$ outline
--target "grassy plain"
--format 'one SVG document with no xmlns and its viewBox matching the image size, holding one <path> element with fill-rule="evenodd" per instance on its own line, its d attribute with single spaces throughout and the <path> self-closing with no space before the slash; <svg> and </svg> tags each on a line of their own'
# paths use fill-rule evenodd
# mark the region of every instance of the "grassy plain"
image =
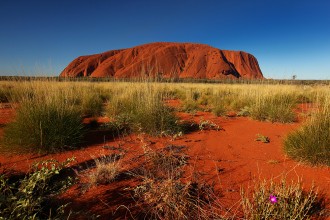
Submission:
<svg viewBox="0 0 330 220">
<path fill-rule="evenodd" d="M 330 166 L 330 85 L 309 85 L 257 84 L 215 84 L 140 82 L 61 82 L 49 80 L 22 81 L 0 81 L 0 105 L 14 108 L 15 116 L 11 123 L 3 124 L 3 133 L 1 143 L 1 152 L 32 152 L 49 154 L 80 149 L 87 134 L 94 128 L 94 132 L 104 132 L 116 138 L 131 135 L 146 135 L 160 139 L 165 138 L 172 140 L 197 130 L 201 131 L 207 128 L 219 130 L 222 128 L 207 120 L 196 122 L 181 119 L 179 112 L 193 116 L 199 112 L 208 112 L 217 117 L 248 117 L 253 120 L 282 124 L 287 123 L 302 123 L 300 128 L 290 133 L 283 141 L 283 149 L 287 156 L 297 161 L 311 165 Z M 324 206 L 315 189 L 305 192 L 299 184 L 276 183 L 272 182 L 268 187 L 265 183 L 257 184 L 252 196 L 242 192 L 241 212 L 229 217 L 218 202 L 219 198 L 212 187 L 202 179 L 193 178 L 193 175 L 185 175 L 192 162 L 182 146 L 169 145 L 162 150 L 152 149 L 143 142 L 141 156 L 144 161 L 139 169 L 124 173 L 128 176 L 132 176 L 141 182 L 130 189 L 135 202 L 133 206 L 142 208 L 135 218 L 166 219 L 208 219 L 213 218 L 234 219 L 243 216 L 248 219 L 278 219 L 283 217 L 282 206 L 288 208 L 303 219 L 308 219 L 320 214 Z M 123 173 L 124 160 L 122 154 L 96 159 L 88 176 L 91 185 L 114 184 Z M 14 195 L 27 180 L 31 182 L 31 174 L 11 185 L 11 177 L 2 173 L 1 178 L 1 198 L 8 200 L 18 199 L 15 203 L 20 203 L 23 198 Z M 6 211 L 0 218 L 13 218 L 24 215 L 37 219 L 45 216 L 45 210 L 40 203 L 18 211 L 12 206 L 4 207 Z M 84 120 L 88 118 L 96 119 L 96 127 L 85 125 Z M 181 104 L 175 107 L 165 104 L 169 100 L 178 100 Z M 280 202 L 269 202 L 270 192 L 278 199 L 285 198 Z M 98 124 L 97 119 L 101 117 L 109 119 L 106 123 Z M 45 166 L 43 171 L 49 169 L 54 171 L 53 167 Z M 39 183 L 41 179 L 35 179 L 33 184 Z M 51 174 L 55 176 L 59 175 L 59 171 Z M 313 108 L 312 112 L 305 110 Z M 51 213 L 46 213 L 51 218 Z"/>
</svg>

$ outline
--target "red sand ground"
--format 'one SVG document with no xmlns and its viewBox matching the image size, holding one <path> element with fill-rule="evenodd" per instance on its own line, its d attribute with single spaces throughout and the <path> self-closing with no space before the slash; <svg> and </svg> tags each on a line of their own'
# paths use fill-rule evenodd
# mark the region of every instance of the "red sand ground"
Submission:
<svg viewBox="0 0 330 220">
<path fill-rule="evenodd" d="M 153 43 L 142 45 L 127 49 L 115 50 L 93 55 L 81 56 L 75 59 L 64 69 L 60 75 L 62 77 L 103 77 L 126 78 L 146 78 L 151 77 L 174 78 L 218 79 L 232 78 L 259 79 L 263 77 L 256 58 L 251 54 L 241 51 L 237 51 L 221 50 L 204 44 L 182 43 Z"/>
<path fill-rule="evenodd" d="M 113 139 L 103 134 L 94 133 L 89 136 L 89 140 L 85 144 L 84 148 L 51 155 L 25 154 L 21 155 L 4 153 L 0 155 L 1 169 L 7 169 L 19 172 L 26 172 L 33 162 L 50 158 L 54 158 L 62 161 L 72 156 L 76 156 L 75 169 L 79 171 L 79 183 L 70 188 L 61 198 L 70 202 L 72 210 L 83 210 L 82 215 L 88 212 L 101 215 L 101 219 L 118 219 L 129 218 L 129 213 L 124 206 L 129 206 L 133 201 L 126 188 L 136 185 L 136 180 L 123 177 L 108 185 L 93 186 L 85 192 L 84 186 L 88 181 L 86 176 L 88 165 L 95 158 L 121 152 L 119 148 L 127 152 L 124 158 L 124 169 L 128 170 L 138 166 L 138 157 L 142 152 L 141 146 L 146 144 L 153 148 L 161 148 L 170 144 L 187 146 L 187 152 L 190 156 L 189 164 L 195 164 L 195 171 L 199 172 L 199 177 L 210 183 L 214 182 L 220 186 L 221 194 L 220 201 L 223 206 L 228 208 L 237 205 L 240 199 L 240 188 L 253 187 L 255 181 L 273 178 L 278 182 L 284 175 L 288 181 L 302 179 L 304 187 L 309 188 L 313 182 L 323 192 L 330 198 L 330 167 L 311 167 L 297 162 L 285 156 L 282 147 L 282 142 L 287 134 L 301 126 L 302 121 L 290 124 L 285 124 L 255 121 L 245 117 L 217 117 L 207 112 L 198 112 L 194 115 L 179 113 L 181 118 L 198 122 L 202 119 L 211 120 L 223 129 L 219 131 L 212 130 L 196 131 L 173 140 L 169 138 L 156 138 L 143 135 L 130 135 L 125 137 Z M 4 126 L 14 117 L 14 111 L 9 108 L 0 108 L 0 135 L 2 135 Z M 271 139 L 267 144 L 255 141 L 257 133 L 267 136 Z M 316 106 L 304 104 L 300 106 L 296 111 L 306 113 Z M 170 101 L 170 106 L 178 106 L 177 101 Z M 108 121 L 104 117 L 101 121 Z"/>
</svg>

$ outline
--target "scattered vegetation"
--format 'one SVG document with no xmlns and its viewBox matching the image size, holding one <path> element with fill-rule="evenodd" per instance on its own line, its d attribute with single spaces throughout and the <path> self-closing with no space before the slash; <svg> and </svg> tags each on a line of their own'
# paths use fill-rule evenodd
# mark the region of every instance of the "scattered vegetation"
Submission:
<svg viewBox="0 0 330 220">
<path fill-rule="evenodd" d="M 184 153 L 185 149 L 185 146 L 178 146 L 170 145 L 159 151 L 154 151 L 147 147 L 144 147 L 145 164 L 138 175 L 141 180 L 141 184 L 134 188 L 134 197 L 136 198 L 138 207 L 142 208 L 143 218 L 152 219 L 209 219 L 212 217 L 217 217 L 221 216 L 214 212 L 215 208 L 211 211 L 209 206 L 211 201 L 210 195 L 213 194 L 213 188 L 196 180 L 188 180 L 184 178 L 184 169 L 188 164 L 188 156 Z"/>
<path fill-rule="evenodd" d="M 223 116 L 228 111 L 237 112 L 238 116 L 251 117 L 257 120 L 284 123 L 289 123 L 296 120 L 295 110 L 297 103 L 320 103 L 319 112 L 313 114 L 301 128 L 288 135 L 284 143 L 284 149 L 289 156 L 295 159 L 317 165 L 322 164 L 330 166 L 330 121 L 328 88 L 315 88 L 296 85 L 252 85 L 190 84 L 134 83 L 120 82 L 105 84 L 96 83 L 92 86 L 86 83 L 49 82 L 36 81 L 32 82 L 0 82 L 0 102 L 8 102 L 15 103 L 17 116 L 12 123 L 5 125 L 4 142 L 11 151 L 15 146 L 49 153 L 78 146 L 87 128 L 83 126 L 82 119 L 86 117 L 109 116 L 110 122 L 103 125 L 109 134 L 117 135 L 131 132 L 155 135 L 168 135 L 174 139 L 192 131 L 201 130 L 221 130 L 220 126 L 209 120 L 201 119 L 200 123 L 179 121 L 173 109 L 165 105 L 165 99 L 182 99 L 182 110 L 191 113 L 201 110 L 211 110 L 215 116 Z M 221 207 L 217 207 L 214 188 L 193 175 L 188 176 L 187 171 L 190 165 L 185 146 L 170 145 L 158 151 L 144 145 L 143 163 L 138 171 L 132 174 L 140 183 L 131 191 L 143 218 L 160 219 L 223 219 L 219 213 Z M 53 161 L 42 162 L 33 166 L 33 171 L 18 181 L 14 182 L 7 178 L 4 174 L 0 175 L 0 199 L 1 219 L 44 219 L 61 218 L 66 206 L 48 207 L 46 204 L 73 182 L 70 178 L 58 178 L 61 171 L 71 159 L 64 163 Z M 257 184 L 251 195 L 242 191 L 242 206 L 244 213 L 244 219 L 309 219 L 322 214 L 323 202 L 314 188 L 305 192 L 299 183 L 287 184 L 284 180 L 279 184 L 272 181 L 268 184 L 264 182 Z M 122 170 L 122 161 L 118 154 L 95 159 L 95 169 L 89 173 L 90 184 L 105 184 L 115 181 Z M 267 136 L 258 135 L 256 140 L 267 144 L 270 140 Z M 280 161 L 268 160 L 269 164 L 276 164 Z M 95 119 L 95 127 L 101 129 Z"/>
</svg>

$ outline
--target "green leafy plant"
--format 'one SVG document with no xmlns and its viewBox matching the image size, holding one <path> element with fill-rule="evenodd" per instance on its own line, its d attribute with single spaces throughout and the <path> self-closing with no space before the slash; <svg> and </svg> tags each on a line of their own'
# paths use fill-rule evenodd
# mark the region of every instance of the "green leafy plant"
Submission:
<svg viewBox="0 0 330 220">
<path fill-rule="evenodd" d="M 251 112 L 250 114 L 251 111 L 251 108 L 247 106 L 244 106 L 244 107 L 240 109 L 240 111 L 236 114 L 239 116 L 245 117 L 250 116 Z"/>
<path fill-rule="evenodd" d="M 257 138 L 254 140 L 259 141 L 263 143 L 269 143 L 270 142 L 270 138 L 266 136 L 259 134 L 257 134 Z"/>
<path fill-rule="evenodd" d="M 201 119 L 199 123 L 199 130 L 217 130 L 217 131 L 221 129 L 220 126 L 209 120 L 205 120 Z"/>
<path fill-rule="evenodd" d="M 4 174 L 0 175 L 0 219 L 57 219 L 64 216 L 64 205 L 57 207 L 54 211 L 54 207 L 50 207 L 49 204 L 54 198 L 57 195 L 73 184 L 73 180 L 70 176 L 62 177 L 60 179 L 60 172 L 72 162 L 75 158 L 70 158 L 61 163 L 55 160 L 49 160 L 40 162 L 33 165 L 31 172 L 22 179 L 17 182 L 11 183 Z"/>
</svg>

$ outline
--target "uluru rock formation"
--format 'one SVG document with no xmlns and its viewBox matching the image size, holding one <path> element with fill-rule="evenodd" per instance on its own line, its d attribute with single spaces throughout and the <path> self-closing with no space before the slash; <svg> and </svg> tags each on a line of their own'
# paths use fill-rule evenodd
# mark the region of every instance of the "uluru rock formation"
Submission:
<svg viewBox="0 0 330 220">
<path fill-rule="evenodd" d="M 251 54 L 241 51 L 237 51 L 221 50 L 204 44 L 184 43 L 151 43 L 131 48 L 108 51 L 103 53 L 78 57 L 74 60 L 64 69 L 60 75 L 62 77 L 103 77 L 126 78 L 139 78 L 150 77 L 175 78 L 215 79 L 234 78 L 258 79 L 263 78 L 257 59 Z"/>
</svg>

